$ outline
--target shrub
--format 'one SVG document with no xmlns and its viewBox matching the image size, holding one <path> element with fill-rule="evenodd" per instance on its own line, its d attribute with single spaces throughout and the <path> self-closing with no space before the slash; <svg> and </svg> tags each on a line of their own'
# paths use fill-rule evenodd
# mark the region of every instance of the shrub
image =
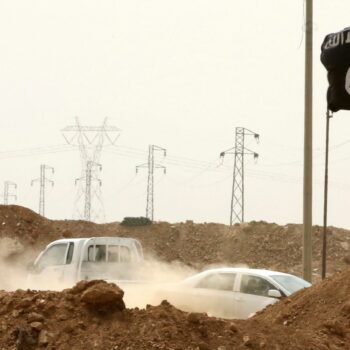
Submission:
<svg viewBox="0 0 350 350">
<path fill-rule="evenodd" d="M 143 217 L 125 217 L 121 223 L 121 225 L 128 226 L 140 226 L 151 225 L 152 223 L 152 222 L 149 218 Z"/>
</svg>

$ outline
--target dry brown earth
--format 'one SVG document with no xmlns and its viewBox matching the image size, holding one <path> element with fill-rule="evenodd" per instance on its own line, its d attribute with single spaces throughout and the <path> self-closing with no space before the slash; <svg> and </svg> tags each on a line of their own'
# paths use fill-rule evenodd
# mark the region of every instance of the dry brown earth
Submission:
<svg viewBox="0 0 350 350">
<path fill-rule="evenodd" d="M 146 255 L 151 255 L 163 261 L 178 261 L 199 269 L 212 265 L 229 264 L 229 265 L 244 264 L 252 267 L 267 268 L 301 274 L 301 256 L 302 226 L 293 224 L 282 226 L 273 223 L 259 222 L 246 223 L 230 227 L 225 225 L 212 223 L 196 224 L 190 221 L 174 224 L 159 222 L 150 226 L 134 227 L 126 227 L 116 223 L 102 224 L 98 225 L 90 222 L 67 220 L 63 221 L 49 220 L 42 217 L 30 210 L 19 206 L 0 206 L 0 240 L 6 239 L 0 246 L 6 247 L 5 251 L 0 249 L 0 258 L 5 257 L 24 265 L 38 253 L 46 244 L 55 239 L 66 237 L 115 236 L 129 236 L 139 239 L 144 247 Z M 342 270 L 350 261 L 350 231 L 330 227 L 328 240 L 329 268 L 330 273 Z M 318 275 L 320 271 L 321 249 L 321 235 L 322 231 L 320 227 L 313 227 L 313 239 L 314 273 Z M 33 253 L 24 255 L 28 250 Z"/>
<path fill-rule="evenodd" d="M 232 349 L 303 350 L 350 349 L 350 269 L 345 269 L 349 256 L 349 231 L 330 227 L 329 236 L 330 272 L 343 271 L 316 285 L 276 304 L 259 313 L 253 318 L 246 321 L 232 321 L 210 318 L 203 314 L 190 314 L 177 310 L 166 302 L 158 306 L 150 306 L 145 309 L 124 309 L 123 292 L 117 286 L 100 281 L 82 282 L 73 288 L 62 292 L 44 291 L 30 291 L 0 292 L 0 350 L 64 349 L 125 349 L 134 350 L 159 349 L 228 350 Z M 255 222 L 229 227 L 217 224 L 194 224 L 190 222 L 176 224 L 158 223 L 151 226 L 128 228 L 115 223 L 101 225 L 80 221 L 54 221 L 43 218 L 28 209 L 16 206 L 0 206 L 0 260 L 23 265 L 50 241 L 64 237 L 112 235 L 129 236 L 140 239 L 147 255 L 155 256 L 165 261 L 178 261 L 199 268 L 212 264 L 247 264 L 251 266 L 277 269 L 298 273 L 300 269 L 301 253 L 301 227 L 297 225 L 280 226 L 263 222 Z M 319 268 L 321 228 L 315 227 L 313 232 L 315 269 Z"/>
<path fill-rule="evenodd" d="M 176 309 L 166 302 L 162 302 L 160 306 L 150 306 L 143 310 L 135 309 L 124 309 L 121 290 L 117 286 L 100 281 L 81 282 L 73 288 L 58 292 L 30 291 L 0 292 L 0 350 L 58 349 L 63 350 L 115 349 L 144 350 L 152 349 L 233 350 L 261 349 L 274 350 L 326 350 L 349 349 L 350 339 L 350 268 L 343 272 L 336 274 L 323 282 L 269 307 L 251 319 L 244 321 L 230 321 L 207 317 L 205 314 L 189 314 Z M 115 303 L 115 307 L 110 308 L 112 299 Z M 83 297 L 90 293 L 89 299 Z"/>
</svg>

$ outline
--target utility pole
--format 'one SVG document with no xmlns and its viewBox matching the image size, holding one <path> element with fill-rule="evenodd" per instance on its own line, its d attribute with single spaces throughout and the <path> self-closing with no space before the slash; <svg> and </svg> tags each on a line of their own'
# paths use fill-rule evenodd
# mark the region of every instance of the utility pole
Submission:
<svg viewBox="0 0 350 350">
<path fill-rule="evenodd" d="M 95 173 L 93 170 L 96 168 L 101 171 L 103 169 L 102 168 L 101 164 L 96 163 L 92 161 L 87 161 L 86 168 L 86 172 L 85 176 L 75 180 L 76 185 L 79 181 L 83 180 L 85 184 L 85 194 L 84 199 L 85 197 L 84 214 L 84 218 L 87 222 L 91 220 L 91 211 L 92 207 L 91 203 L 92 197 L 92 183 L 97 181 L 100 187 L 102 185 L 102 181 L 98 178 L 95 177 Z"/>
<path fill-rule="evenodd" d="M 13 182 L 9 181 L 5 181 L 4 184 L 4 191 L 3 195 L 4 205 L 8 205 L 9 203 L 9 198 L 12 197 L 16 200 L 17 200 L 17 196 L 14 194 L 10 193 L 10 187 L 13 186 L 15 190 L 16 188 L 17 190 L 17 184 Z"/>
<path fill-rule="evenodd" d="M 305 72 L 304 125 L 304 178 L 303 201 L 303 278 L 311 283 L 312 280 L 312 120 L 313 110 L 312 106 L 313 92 L 313 68 L 312 64 L 313 52 L 313 0 L 306 0 L 306 18 L 305 29 L 306 33 L 305 48 Z"/>
<path fill-rule="evenodd" d="M 159 169 L 159 168 L 163 169 L 165 175 L 166 171 L 166 167 L 155 163 L 155 151 L 159 151 L 162 152 L 164 157 L 166 156 L 166 149 L 160 147 L 155 145 L 149 145 L 148 162 L 140 165 L 136 166 L 136 174 L 139 168 L 148 168 L 147 194 L 146 213 L 146 217 L 153 221 L 154 217 L 154 173 L 155 169 Z"/>
<path fill-rule="evenodd" d="M 99 164 L 103 147 L 115 144 L 120 134 L 120 130 L 116 127 L 107 124 L 107 117 L 104 120 L 101 126 L 89 126 L 81 125 L 79 119 L 75 117 L 76 124 L 66 127 L 62 130 L 62 134 L 68 144 L 78 147 L 80 152 L 81 164 L 81 179 L 87 178 L 87 165 L 91 162 L 90 164 Z M 90 203 L 93 207 L 90 208 L 90 220 L 96 222 L 105 222 L 105 215 L 101 189 L 97 181 L 91 181 L 91 194 Z M 80 180 L 77 187 L 73 218 L 82 219 L 87 220 L 86 209 L 86 183 Z M 91 172 L 91 179 L 98 178 L 98 168 L 92 165 Z"/>
<path fill-rule="evenodd" d="M 245 136 L 252 136 L 258 141 L 260 135 L 243 127 L 236 127 L 235 132 L 235 145 L 234 147 L 220 153 L 220 157 L 223 157 L 227 154 L 234 154 L 233 184 L 232 187 L 231 208 L 230 213 L 230 226 L 237 222 L 239 223 L 244 222 L 244 155 L 253 155 L 254 159 L 258 158 L 258 153 L 254 152 L 249 149 L 245 147 Z"/>
<path fill-rule="evenodd" d="M 55 183 L 50 179 L 46 178 L 46 170 L 51 170 L 51 173 L 54 174 L 54 168 L 50 166 L 43 164 L 41 165 L 40 166 L 40 177 L 31 181 L 31 185 L 32 187 L 35 182 L 39 182 L 40 187 L 39 198 L 39 213 L 41 216 L 45 216 L 45 195 L 46 183 L 51 183 L 52 187 Z"/>
</svg>

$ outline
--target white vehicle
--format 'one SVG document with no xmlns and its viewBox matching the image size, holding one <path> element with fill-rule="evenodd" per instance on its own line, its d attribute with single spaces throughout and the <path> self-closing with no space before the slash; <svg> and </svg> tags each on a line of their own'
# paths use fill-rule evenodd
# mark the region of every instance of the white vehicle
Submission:
<svg viewBox="0 0 350 350">
<path fill-rule="evenodd" d="M 29 287 L 34 288 L 59 289 L 72 286 L 78 281 L 83 280 L 100 279 L 113 280 L 117 281 L 122 280 L 132 280 L 137 279 L 137 268 L 143 261 L 143 254 L 142 247 L 139 241 L 131 238 L 111 237 L 94 237 L 90 238 L 73 238 L 57 240 L 49 244 L 39 255 L 33 264 L 28 267 L 29 272 L 28 281 Z"/>
<path fill-rule="evenodd" d="M 204 312 L 211 316 L 240 319 L 245 319 L 251 316 L 258 311 L 263 309 L 268 305 L 277 302 L 280 298 L 291 295 L 299 290 L 310 286 L 310 283 L 302 279 L 292 275 L 274 271 L 242 268 L 219 268 L 205 271 L 190 277 L 178 284 L 169 286 L 160 292 L 160 297 L 167 300 L 177 307 L 185 311 L 200 312 Z"/>
</svg>

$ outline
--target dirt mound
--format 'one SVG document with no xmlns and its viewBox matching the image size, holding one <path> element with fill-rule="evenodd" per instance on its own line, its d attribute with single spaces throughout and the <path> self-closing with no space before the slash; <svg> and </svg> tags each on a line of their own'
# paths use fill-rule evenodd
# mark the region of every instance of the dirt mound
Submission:
<svg viewBox="0 0 350 350">
<path fill-rule="evenodd" d="M 105 309 L 101 312 L 89 307 L 91 300 L 102 297 L 105 304 L 111 306 L 111 297 L 104 298 L 112 291 L 120 297 L 120 290 L 117 286 L 99 281 L 92 281 L 88 283 L 81 283 L 73 288 L 58 292 L 28 291 L 0 292 L 0 349 L 35 349 L 39 347 L 50 349 L 156 349 L 233 349 L 240 340 L 232 337 L 231 323 L 227 321 L 209 318 L 203 314 L 188 314 L 176 309 L 166 302 L 156 307 L 150 306 L 143 310 L 135 309 L 111 308 Z M 86 297 L 89 291 L 94 291 L 93 297 Z M 102 306 L 102 301 L 98 301 L 97 305 Z"/>
<path fill-rule="evenodd" d="M 350 269 L 346 269 L 342 273 L 338 273 L 322 282 L 269 306 L 249 320 L 237 322 L 241 333 L 245 335 L 247 342 L 244 347 L 237 349 L 267 349 L 324 350 L 349 349 L 350 339 Z"/>
<path fill-rule="evenodd" d="M 90 309 L 99 312 L 103 312 L 117 310 L 121 311 L 125 309 L 125 305 L 123 300 L 124 292 L 119 287 L 114 284 L 100 280 L 98 281 L 82 281 L 78 282 L 76 286 L 72 290 L 72 292 L 82 292 L 81 297 L 81 301 L 87 305 Z"/>
<path fill-rule="evenodd" d="M 16 261 L 24 265 L 51 241 L 57 239 L 67 237 L 118 236 L 130 236 L 140 240 L 147 255 L 167 262 L 178 261 L 198 269 L 213 265 L 238 265 L 243 264 L 251 267 L 264 268 L 289 272 L 296 274 L 301 274 L 302 248 L 302 226 L 292 224 L 281 226 L 272 223 L 260 222 L 245 223 L 231 227 L 225 225 L 208 223 L 198 224 L 188 221 L 184 223 L 172 224 L 161 222 L 146 226 L 138 227 L 126 227 L 117 223 L 103 224 L 95 224 L 90 222 L 69 220 L 59 221 L 49 220 L 42 217 L 30 210 L 19 206 L 0 206 L 0 239 L 12 239 L 11 255 L 7 249 L 6 258 Z M 329 273 L 337 272 L 349 265 L 350 257 L 350 231 L 329 227 L 328 250 L 329 255 L 328 269 Z M 314 269 L 315 276 L 320 273 L 321 255 L 321 228 L 316 226 L 313 230 L 313 247 Z"/>
<path fill-rule="evenodd" d="M 309 345 L 316 341 L 319 345 L 319 349 L 329 349 L 350 348 L 350 268 L 344 271 L 336 274 L 330 278 L 310 288 L 301 291 L 289 298 L 269 307 L 255 316 L 254 320 L 262 324 L 270 324 L 272 329 L 279 329 L 284 328 L 288 334 L 301 334 L 309 338 Z"/>
<path fill-rule="evenodd" d="M 84 299 L 88 291 L 94 290 L 94 296 L 91 300 L 102 297 L 107 306 L 111 301 L 110 297 L 105 298 L 105 290 L 112 291 L 120 298 L 122 294 L 118 286 L 99 281 L 81 282 L 73 288 L 58 292 L 32 291 L 0 292 L 0 349 L 17 349 L 28 350 L 40 348 L 53 349 L 130 349 L 146 350 L 151 349 L 234 350 L 260 349 L 273 350 L 324 350 L 349 349 L 350 339 L 350 269 L 328 279 L 323 282 L 269 307 L 247 321 L 231 321 L 207 317 L 205 314 L 187 313 L 178 310 L 165 301 L 158 306 L 149 306 L 145 309 L 104 308 L 103 312 L 90 307 Z"/>
</svg>

